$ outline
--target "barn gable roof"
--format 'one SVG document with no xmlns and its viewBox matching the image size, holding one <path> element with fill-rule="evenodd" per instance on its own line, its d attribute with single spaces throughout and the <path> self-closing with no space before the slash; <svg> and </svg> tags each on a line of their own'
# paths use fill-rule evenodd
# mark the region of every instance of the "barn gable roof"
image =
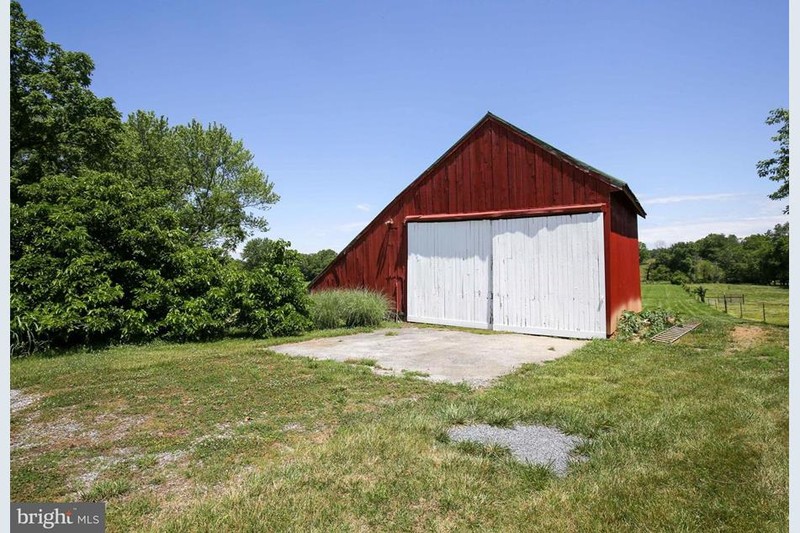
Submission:
<svg viewBox="0 0 800 533">
<path fill-rule="evenodd" d="M 529 141 L 534 143 L 552 154 L 557 156 L 588 172 L 598 178 L 623 192 L 633 205 L 639 216 L 646 217 L 646 213 L 638 200 L 626 182 L 602 171 L 562 151 L 495 115 L 488 111 L 486 115 L 470 132 L 471 132 L 486 121 L 491 120 L 503 126 Z"/>
<path fill-rule="evenodd" d="M 591 176 L 608 184 L 626 197 L 630 202 L 639 216 L 645 217 L 646 213 L 640 203 L 627 184 L 621 180 L 597 169 L 541 140 L 518 127 L 487 111 L 487 114 L 483 117 L 443 154 L 426 169 L 381 210 L 376 216 L 338 255 L 308 286 L 312 287 L 320 279 L 325 276 L 330 269 L 377 223 L 383 220 L 386 212 L 409 191 L 421 185 L 424 180 L 431 175 L 436 168 L 460 148 L 474 133 L 488 122 L 496 124 L 521 138 L 525 141 L 536 145 L 555 156 L 585 171 Z"/>
</svg>

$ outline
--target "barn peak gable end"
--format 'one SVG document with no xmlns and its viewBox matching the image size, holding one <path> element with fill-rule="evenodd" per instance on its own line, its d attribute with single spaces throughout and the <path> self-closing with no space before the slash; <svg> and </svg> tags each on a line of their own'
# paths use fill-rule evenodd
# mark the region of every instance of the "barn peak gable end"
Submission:
<svg viewBox="0 0 800 533">
<path fill-rule="evenodd" d="M 537 148 L 543 150 L 574 168 L 585 173 L 593 179 L 608 185 L 613 193 L 621 193 L 631 205 L 638 216 L 646 217 L 646 212 L 626 182 L 594 167 L 555 147 L 497 116 L 488 111 L 487 114 L 479 124 L 484 121 L 491 121 L 526 142 L 531 144 Z"/>
<path fill-rule="evenodd" d="M 473 174 L 481 174 L 481 164 L 490 170 L 493 166 L 484 160 L 492 157 L 492 133 L 502 132 L 508 142 L 518 141 L 529 150 L 544 152 L 559 163 L 565 163 L 578 172 L 578 179 L 594 180 L 614 192 L 621 193 L 637 215 L 645 217 L 646 213 L 638 200 L 625 182 L 607 174 L 581 161 L 543 141 L 488 111 L 481 119 L 391 201 L 365 227 L 308 286 L 314 289 L 346 255 L 374 230 L 386 225 L 390 220 L 392 224 L 402 224 L 404 220 L 395 220 L 398 205 L 406 201 L 414 201 L 414 195 L 420 188 L 431 185 L 430 182 L 442 177 L 437 171 L 449 165 L 457 166 L 453 171 L 457 174 L 467 166 Z M 541 190 L 535 200 L 540 199 L 546 203 L 552 203 L 553 190 Z M 542 160 L 528 158 L 527 162 L 533 172 L 546 172 L 548 168 L 535 168 Z M 464 194 L 466 191 L 451 191 L 450 183 L 441 185 L 440 189 L 447 189 L 450 194 Z M 493 182 L 497 177 L 492 171 L 490 176 L 484 176 Z M 592 183 L 586 183 L 586 187 L 591 188 Z M 465 158 L 470 158 L 470 161 L 464 162 Z M 573 194 L 573 203 L 582 203 L 576 202 Z M 552 164 L 549 169 L 552 173 Z"/>
<path fill-rule="evenodd" d="M 334 260 L 310 285 L 311 290 L 339 287 L 365 287 L 383 292 L 394 301 L 400 314 L 406 311 L 407 222 L 415 221 L 549 215 L 570 212 L 603 211 L 606 215 L 607 235 L 618 233 L 625 241 L 606 239 L 607 275 L 619 269 L 607 259 L 619 249 L 638 251 L 638 245 L 626 242 L 636 238 L 636 218 L 647 215 L 627 184 L 561 151 L 491 113 L 487 113 L 457 141 L 394 198 L 342 251 Z M 626 302 L 635 300 L 640 292 L 625 288 Z M 616 293 L 623 294 L 613 284 L 608 296 L 617 301 Z M 613 330 L 615 321 L 609 313 L 609 331 Z M 631 229 L 617 232 L 617 226 Z M 622 221 L 612 225 L 611 218 Z M 613 315 L 619 313 L 614 305 Z"/>
</svg>

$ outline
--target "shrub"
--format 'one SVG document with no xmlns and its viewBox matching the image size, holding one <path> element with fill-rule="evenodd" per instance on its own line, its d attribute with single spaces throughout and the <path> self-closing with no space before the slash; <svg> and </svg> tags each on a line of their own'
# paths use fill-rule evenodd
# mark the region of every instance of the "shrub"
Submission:
<svg viewBox="0 0 800 533">
<path fill-rule="evenodd" d="M 648 272 L 648 279 L 655 282 L 662 281 L 669 281 L 672 274 L 672 272 L 669 268 L 662 264 L 658 264 L 650 269 Z"/>
<path fill-rule="evenodd" d="M 272 245 L 260 267 L 248 269 L 239 267 L 231 270 L 226 285 L 228 292 L 227 298 L 236 309 L 236 326 L 246 330 L 252 335 L 262 337 L 297 335 L 310 328 L 309 309 L 310 303 L 304 278 L 296 263 L 295 252 L 290 250 L 288 241 L 278 240 L 272 241 Z"/>
<path fill-rule="evenodd" d="M 705 298 L 707 291 L 708 290 L 701 286 L 697 286 L 693 291 L 694 292 L 692 293 L 697 295 L 701 302 L 705 303 Z"/>
<path fill-rule="evenodd" d="M 617 338 L 624 340 L 636 338 L 648 338 L 672 326 L 679 324 L 678 318 L 668 310 L 658 308 L 637 313 L 630 311 L 624 311 L 617 324 Z"/>
<path fill-rule="evenodd" d="M 164 206 L 164 191 L 138 186 L 112 173 L 84 172 L 75 176 L 48 176 L 37 183 L 19 188 L 28 203 L 15 207 L 17 224 L 12 231 L 11 298 L 11 354 L 22 356 L 44 349 L 86 344 L 144 341 L 158 337 L 181 342 L 219 338 L 229 332 L 242 330 L 259 337 L 297 334 L 310 327 L 307 293 L 302 275 L 284 241 L 276 241 L 266 267 L 247 270 L 221 250 L 199 246 L 179 225 L 175 211 Z"/>
<path fill-rule="evenodd" d="M 389 302 L 386 296 L 382 293 L 365 289 L 337 289 L 316 292 L 311 295 L 311 319 L 315 328 L 326 329 L 344 327 L 377 326 L 387 317 L 389 310 Z"/>
<path fill-rule="evenodd" d="M 673 272 L 669 279 L 670 283 L 674 285 L 684 285 L 688 284 L 691 280 L 685 273 L 681 272 Z"/>
</svg>

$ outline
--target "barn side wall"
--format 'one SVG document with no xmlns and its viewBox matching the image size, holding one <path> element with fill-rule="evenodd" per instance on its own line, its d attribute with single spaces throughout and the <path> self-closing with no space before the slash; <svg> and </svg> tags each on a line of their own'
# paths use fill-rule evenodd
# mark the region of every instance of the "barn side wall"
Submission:
<svg viewBox="0 0 800 533">
<path fill-rule="evenodd" d="M 394 301 L 397 311 L 405 315 L 407 237 L 404 221 L 407 216 L 467 213 L 490 211 L 530 209 L 589 204 L 609 204 L 612 187 L 605 182 L 594 177 L 591 173 L 528 141 L 501 125 L 488 120 L 465 137 L 449 155 L 431 167 L 383 210 L 312 285 L 312 290 L 339 287 L 364 287 L 382 291 Z"/>
<path fill-rule="evenodd" d="M 611 193 L 611 223 L 608 248 L 610 257 L 609 265 L 610 269 L 607 278 L 608 305 L 607 310 L 609 316 L 608 333 L 614 332 L 619 317 L 624 310 L 638 311 L 642 310 L 639 259 L 638 228 L 637 213 L 626 198 L 620 193 Z"/>
</svg>

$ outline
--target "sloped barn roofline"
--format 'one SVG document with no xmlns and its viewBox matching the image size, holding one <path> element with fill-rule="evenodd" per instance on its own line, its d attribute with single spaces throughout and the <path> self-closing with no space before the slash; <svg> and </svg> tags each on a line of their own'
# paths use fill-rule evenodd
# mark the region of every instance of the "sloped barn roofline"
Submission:
<svg viewBox="0 0 800 533">
<path fill-rule="evenodd" d="M 604 182 L 623 193 L 633 206 L 639 216 L 646 217 L 646 213 L 636 197 L 625 182 L 599 170 L 541 140 L 536 137 L 491 113 L 490 111 L 484 116 L 457 141 L 413 181 L 396 195 L 348 244 L 325 269 L 321 272 L 309 283 L 309 287 L 313 287 L 317 281 L 326 275 L 342 257 L 346 255 L 362 238 L 368 234 L 370 229 L 381 221 L 387 211 L 409 191 L 418 187 L 451 155 L 455 152 L 479 129 L 486 123 L 491 122 L 497 124 L 526 141 L 534 144 L 555 156 L 585 171 L 594 178 Z"/>
</svg>

